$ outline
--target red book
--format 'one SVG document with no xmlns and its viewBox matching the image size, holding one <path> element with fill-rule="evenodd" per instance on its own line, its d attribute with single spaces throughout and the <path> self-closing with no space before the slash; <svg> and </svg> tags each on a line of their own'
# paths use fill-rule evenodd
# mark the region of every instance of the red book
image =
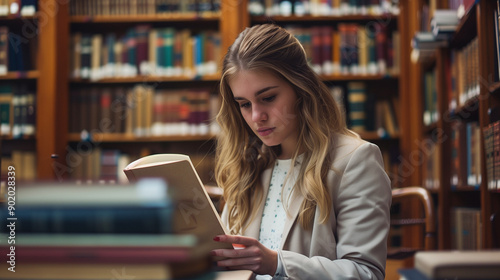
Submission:
<svg viewBox="0 0 500 280">
<path fill-rule="evenodd" d="M 149 53 L 148 55 L 149 47 L 149 38 L 150 26 L 146 25 L 138 25 L 135 30 L 136 34 L 136 51 L 137 55 L 136 60 L 136 65 L 139 70 L 139 74 L 144 75 L 146 72 L 144 63 L 145 64 L 149 62 Z"/>
<path fill-rule="evenodd" d="M 112 97 L 110 88 L 104 88 L 101 93 L 100 96 L 100 106 L 101 116 L 98 127 L 100 131 L 104 133 L 108 132 L 112 132 L 111 110 L 111 99 Z"/>
<path fill-rule="evenodd" d="M 386 73 L 387 53 L 386 55 L 387 47 L 387 39 L 386 28 L 383 24 L 377 23 L 379 24 L 375 24 L 376 31 L 375 40 L 376 55 L 379 71 L 379 73 L 384 74 Z"/>
<path fill-rule="evenodd" d="M 319 26 L 315 26 L 310 29 L 312 44 L 312 63 L 313 69 L 319 73 L 321 68 L 322 62 L 322 42 L 321 29 Z"/>
<path fill-rule="evenodd" d="M 330 26 L 325 26 L 321 27 L 321 46 L 322 44 L 321 53 L 321 58 L 323 69 L 323 74 L 331 74 L 333 71 L 332 47 L 332 40 L 333 28 Z"/>
</svg>

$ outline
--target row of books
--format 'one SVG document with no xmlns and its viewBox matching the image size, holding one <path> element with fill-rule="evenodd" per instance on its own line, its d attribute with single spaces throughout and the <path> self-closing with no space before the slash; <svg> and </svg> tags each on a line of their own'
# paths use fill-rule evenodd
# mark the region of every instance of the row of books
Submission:
<svg viewBox="0 0 500 280">
<path fill-rule="evenodd" d="M 481 219 L 481 210 L 474 208 L 457 207 L 451 209 L 450 217 L 451 233 L 451 243 L 452 249 L 459 250 L 478 250 L 482 248 Z"/>
<path fill-rule="evenodd" d="M 17 16 L 34 16 L 38 8 L 38 0 L 0 0 L 0 16 L 10 16 L 8 15 Z"/>
<path fill-rule="evenodd" d="M 23 85 L 18 86 L 6 84 L 1 86 L 0 87 L 0 136 L 7 136 L 15 139 L 27 136 L 34 136 L 36 131 L 36 94 Z"/>
<path fill-rule="evenodd" d="M 440 187 L 440 173 L 441 169 L 439 164 L 440 152 L 443 146 L 436 144 L 435 139 L 429 138 L 425 138 L 421 143 L 419 149 L 423 156 L 422 181 L 423 187 L 431 191 L 434 190 L 438 190 Z"/>
<path fill-rule="evenodd" d="M 355 1 L 349 0 L 335 0 L 331 1 L 309 0 L 302 1 L 282 0 L 250 0 L 248 4 L 248 9 L 251 15 L 259 16 L 263 15 L 270 16 L 289 16 L 293 15 L 298 16 L 310 15 L 317 16 L 328 16 L 332 15 L 336 16 L 347 15 L 366 15 L 399 14 L 398 1 L 384 0 L 359 0 Z"/>
<path fill-rule="evenodd" d="M 479 73 L 479 50 L 478 39 L 476 38 L 460 50 L 453 50 L 451 54 L 449 75 L 451 75 L 450 82 L 450 89 L 448 99 L 450 111 L 452 111 L 465 105 L 467 101 L 476 97 L 479 96 L 480 90 L 480 84 L 487 81 L 481 80 Z"/>
<path fill-rule="evenodd" d="M 8 72 L 17 71 L 26 71 L 35 69 L 36 65 L 34 52 L 36 52 L 36 38 L 30 38 L 14 32 L 11 32 L 7 26 L 0 26 L 0 75 L 4 75 Z"/>
<path fill-rule="evenodd" d="M 439 120 L 440 113 L 452 113 L 465 105 L 467 101 L 479 96 L 479 87 L 481 82 L 479 74 L 478 42 L 477 38 L 460 50 L 452 50 L 450 58 L 450 65 L 447 67 L 445 75 L 449 77 L 445 79 L 448 81 L 447 101 L 449 105 L 449 112 L 439 112 L 437 105 L 437 100 L 438 96 L 437 87 L 438 82 L 436 75 L 436 67 L 431 71 L 424 72 L 424 108 L 423 121 L 425 125 L 429 125 Z"/>
<path fill-rule="evenodd" d="M 37 167 L 36 154 L 34 151 L 22 150 L 12 150 L 10 155 L 2 155 L 1 159 L 1 181 L 6 184 L 8 181 L 8 177 L 9 167 L 15 167 L 15 177 L 16 181 L 21 182 L 32 182 L 36 180 L 37 176 Z"/>
<path fill-rule="evenodd" d="M 288 26 L 287 29 L 298 38 L 304 47 L 314 70 L 319 74 L 329 75 L 350 74 L 358 75 L 377 74 L 385 75 L 388 74 L 399 74 L 400 60 L 400 37 L 398 31 L 389 31 L 383 23 L 372 23 L 368 25 L 340 23 L 336 28 L 329 26 L 316 26 L 309 28 L 300 28 L 293 26 Z"/>
<path fill-rule="evenodd" d="M 179 201 L 174 198 L 172 187 L 160 179 L 145 179 L 133 184 L 78 185 L 66 183 L 52 183 L 27 185 L 16 189 L 16 209 L 2 207 L 0 215 L 4 221 L 9 220 L 9 225 L 15 225 L 15 242 L 5 243 L 0 247 L 2 251 L 9 255 L 8 261 L 3 263 L 1 268 L 10 274 L 9 279 L 39 279 L 40 277 L 49 279 L 122 279 L 126 278 L 155 279 L 214 279 L 209 243 L 201 242 L 195 233 L 179 232 L 184 227 L 178 207 Z M 2 241 L 10 234 L 11 228 L 3 226 Z M 16 264 L 22 261 L 24 269 L 17 269 Z"/>
<path fill-rule="evenodd" d="M 128 16 L 139 15 L 161 15 L 184 14 L 190 14 L 195 13 L 200 15 L 215 14 L 220 12 L 221 0 L 133 0 L 72 0 L 70 3 L 70 14 L 74 16 L 105 16 L 124 15 Z"/>
<path fill-rule="evenodd" d="M 424 87 L 423 88 L 424 92 L 423 97 L 424 102 L 423 103 L 423 123 L 428 126 L 438 121 L 440 117 L 438 107 L 437 99 L 438 95 L 437 90 L 437 69 L 435 68 L 430 71 L 426 71 L 423 76 L 423 83 Z"/>
<path fill-rule="evenodd" d="M 75 183 L 87 185 L 98 184 L 124 184 L 128 182 L 123 170 L 132 160 L 132 156 L 117 149 L 103 149 L 96 145 L 91 147 L 88 151 L 80 153 L 79 154 L 78 149 L 73 150 L 71 155 L 72 161 L 66 163 L 69 167 L 68 171 L 69 179 Z"/>
<path fill-rule="evenodd" d="M 105 78 L 124 77 L 134 77 L 138 75 L 161 76 L 179 76 L 190 77 L 212 75 L 218 73 L 221 50 L 221 42 L 220 33 L 213 31 L 204 31 L 193 35 L 189 29 L 177 30 L 173 28 L 152 28 L 147 25 L 141 25 L 130 29 L 122 36 L 116 33 L 100 34 L 88 34 L 76 33 L 72 35 L 72 51 L 70 59 L 74 78 L 97 80 Z"/>
<path fill-rule="evenodd" d="M 430 190 L 437 190 L 441 188 L 440 180 L 442 171 L 440 163 L 442 162 L 441 153 L 442 149 L 450 149 L 451 157 L 450 176 L 449 180 L 452 189 L 463 188 L 479 189 L 482 180 L 481 169 L 481 130 L 477 122 L 464 123 L 459 121 L 456 121 L 451 124 L 451 135 L 441 135 L 440 130 L 433 130 L 430 137 L 424 139 L 421 144 L 421 151 L 424 156 L 422 176 L 423 178 L 422 182 L 424 187 Z M 450 142 L 450 146 L 444 147 L 438 141 L 447 140 L 449 136 Z"/>
<path fill-rule="evenodd" d="M 214 121 L 215 114 L 218 112 L 219 100 L 216 95 L 211 95 L 209 91 L 204 89 L 158 90 L 151 86 L 139 84 L 131 88 L 116 87 L 110 88 L 100 88 L 96 87 L 76 89 L 71 91 L 69 103 L 70 112 L 69 131 L 78 133 L 84 130 L 88 132 L 113 133 L 121 133 L 125 135 L 133 135 L 139 137 L 177 135 L 212 135 L 218 133 L 218 127 Z"/>
<path fill-rule="evenodd" d="M 486 160 L 487 182 L 488 189 L 495 191 L 500 191 L 500 121 L 496 121 L 483 128 L 484 140 L 485 156 Z"/>
<path fill-rule="evenodd" d="M 68 168 L 68 180 L 75 183 L 84 185 L 101 184 L 126 184 L 128 180 L 123 171 L 128 164 L 134 160 L 140 157 L 140 155 L 117 149 L 102 148 L 98 143 L 91 144 L 87 143 L 90 148 L 84 152 L 79 152 L 78 148 L 72 149 L 69 157 L 72 159 L 66 163 Z M 192 154 L 190 157 L 198 174 L 210 174 L 214 167 L 214 157 L 203 154 Z M 214 179 L 207 176 L 209 175 L 200 175 L 203 182 L 210 182 Z"/>
<path fill-rule="evenodd" d="M 399 132 L 398 116 L 399 114 L 399 102 L 397 97 L 393 97 L 388 99 L 381 99 L 375 100 L 375 97 L 368 92 L 366 83 L 362 82 L 348 82 L 345 88 L 337 86 L 331 89 L 332 93 L 336 99 L 342 106 L 346 113 L 347 121 L 349 128 L 357 132 L 361 132 L 375 131 L 380 138 L 384 138 L 395 137 Z"/>
<path fill-rule="evenodd" d="M 450 179 L 452 188 L 468 186 L 478 189 L 482 181 L 481 170 L 481 155 L 482 151 L 480 146 L 481 142 L 481 129 L 477 122 L 470 122 L 466 123 L 460 122 L 453 122 L 451 128 L 451 160 Z"/>
</svg>

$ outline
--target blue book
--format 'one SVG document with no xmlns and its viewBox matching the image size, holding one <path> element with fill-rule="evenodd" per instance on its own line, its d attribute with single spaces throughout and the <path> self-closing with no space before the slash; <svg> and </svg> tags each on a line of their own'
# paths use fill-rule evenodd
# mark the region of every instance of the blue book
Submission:
<svg viewBox="0 0 500 280">
<path fill-rule="evenodd" d="M 147 179 L 131 185 L 96 185 L 42 184 L 28 185 L 16 189 L 16 204 L 4 207 L 0 213 L 1 219 L 14 222 L 16 226 L 16 233 L 77 233 L 150 234 L 173 233 L 173 224 L 174 203 L 164 181 L 160 179 Z M 4 226 L 3 231 L 10 230 Z"/>
</svg>

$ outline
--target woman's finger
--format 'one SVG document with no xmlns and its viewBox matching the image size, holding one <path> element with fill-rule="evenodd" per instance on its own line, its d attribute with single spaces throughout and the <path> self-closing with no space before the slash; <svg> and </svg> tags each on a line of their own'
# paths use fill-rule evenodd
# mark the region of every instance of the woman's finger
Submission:
<svg viewBox="0 0 500 280">
<path fill-rule="evenodd" d="M 253 245 L 257 244 L 257 240 L 253 238 L 249 237 L 240 236 L 232 235 L 219 235 L 214 237 L 214 241 L 222 242 L 239 244 L 243 245 L 247 247 Z"/>
<path fill-rule="evenodd" d="M 248 266 L 259 265 L 261 262 L 261 258 L 255 257 L 249 257 L 247 258 L 237 258 L 222 260 L 217 262 L 217 266 L 230 267 L 243 266 L 247 265 Z"/>
<path fill-rule="evenodd" d="M 262 255 L 258 247 L 252 246 L 254 247 L 250 247 L 242 249 L 232 249 L 234 250 L 228 249 L 216 249 L 211 252 L 212 255 L 217 256 L 232 258 L 239 258 Z"/>
</svg>

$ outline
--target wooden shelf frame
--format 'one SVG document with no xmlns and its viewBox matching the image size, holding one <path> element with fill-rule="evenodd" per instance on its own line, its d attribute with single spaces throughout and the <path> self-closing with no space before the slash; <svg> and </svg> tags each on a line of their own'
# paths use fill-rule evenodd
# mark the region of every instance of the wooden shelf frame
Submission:
<svg viewBox="0 0 500 280">
<path fill-rule="evenodd" d="M 29 79 L 33 80 L 38 79 L 40 75 L 38 70 L 32 70 L 28 71 L 22 71 L 8 72 L 4 75 L 0 75 L 0 80 L 22 80 Z"/>
<path fill-rule="evenodd" d="M 497 93 L 500 87 L 499 83 L 491 82 L 490 76 L 495 73 L 495 61 L 490 58 L 495 57 L 494 48 L 495 44 L 492 30 L 494 23 L 493 11 L 496 7 L 495 1 L 477 0 L 460 21 L 455 35 L 451 40 L 449 47 L 437 50 L 435 66 L 437 73 L 438 108 L 441 118 L 432 126 L 441 132 L 442 137 L 440 141 L 441 148 L 438 163 L 440 170 L 440 188 L 435 192 L 436 196 L 438 223 L 438 249 L 443 250 L 451 249 L 451 211 L 454 207 L 463 206 L 469 207 L 476 206 L 481 208 L 482 242 L 480 249 L 500 248 L 500 243 L 496 239 L 494 232 L 500 232 L 500 223 L 493 224 L 489 219 L 500 212 L 500 193 L 487 190 L 486 160 L 484 153 L 484 142 L 482 133 L 480 142 L 481 156 L 481 175 L 483 179 L 479 187 L 469 186 L 460 186 L 452 187 L 450 181 L 451 173 L 449 160 L 451 156 L 451 120 L 458 120 L 463 122 L 478 121 L 480 127 L 484 129 L 489 123 L 488 111 L 492 106 L 500 105 L 500 97 Z M 447 75 L 450 63 L 451 51 L 460 49 L 476 38 L 478 39 L 479 57 L 480 94 L 452 112 L 449 107 L 448 100 L 448 94 L 451 90 Z M 415 100 L 414 106 L 418 110 L 412 110 L 411 122 L 408 127 L 412 128 L 413 141 L 418 143 L 429 134 L 429 130 L 421 124 L 422 112 L 422 106 L 416 98 L 421 94 L 422 89 L 418 84 L 422 77 L 422 71 L 427 68 L 423 65 L 419 63 L 408 66 L 411 76 L 409 92 L 410 98 Z M 419 30 L 420 20 L 418 16 L 410 17 L 409 30 L 411 35 Z M 410 6 L 412 10 L 420 10 L 425 0 L 411 1 Z M 411 178 L 417 184 L 421 184 L 421 170 L 417 170 Z M 437 1 L 438 9 L 447 8 L 445 1 Z M 408 103 L 406 108 L 412 109 Z"/>
<path fill-rule="evenodd" d="M 238 5 L 222 4 L 220 14 L 210 15 L 183 14 L 179 15 L 131 16 L 70 16 L 68 1 L 50 0 L 39 0 L 39 10 L 34 19 L 41 17 L 46 19 L 39 29 L 37 60 L 38 69 L 34 71 L 6 73 L 7 75 L 0 76 L 0 80 L 9 80 L 32 79 L 36 81 L 37 93 L 36 139 L 37 179 L 42 180 L 58 180 L 63 179 L 64 170 L 69 168 L 65 162 L 70 142 L 80 141 L 79 135 L 69 134 L 68 129 L 68 117 L 69 87 L 70 83 L 83 84 L 104 84 L 154 82 L 215 82 L 219 80 L 219 75 L 200 77 L 141 77 L 106 79 L 95 81 L 72 79 L 68 78 L 69 61 L 65 58 L 69 58 L 70 25 L 97 24 L 135 23 L 146 22 L 189 23 L 217 23 L 222 36 L 222 44 L 221 49 L 226 50 L 246 26 L 247 19 L 245 2 Z M 213 136 L 194 136 L 190 137 L 178 136 L 141 138 L 106 135 L 103 140 L 113 142 L 141 141 L 146 142 L 191 141 L 204 141 L 213 139 Z M 3 17 L 0 21 L 16 21 L 20 18 Z"/>
</svg>

